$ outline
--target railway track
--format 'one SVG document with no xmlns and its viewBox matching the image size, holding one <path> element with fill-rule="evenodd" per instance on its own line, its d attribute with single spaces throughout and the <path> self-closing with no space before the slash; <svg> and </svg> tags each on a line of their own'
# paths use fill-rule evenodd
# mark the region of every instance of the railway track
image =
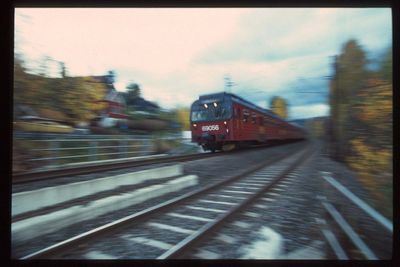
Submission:
<svg viewBox="0 0 400 267">
<path fill-rule="evenodd" d="M 228 152 L 210 153 L 200 153 L 184 155 L 155 157 L 137 160 L 137 159 L 126 160 L 122 159 L 117 162 L 113 161 L 93 164 L 87 164 L 83 165 L 52 170 L 34 171 L 29 172 L 13 173 L 12 178 L 12 184 L 15 185 L 45 180 L 53 179 L 61 177 L 90 174 L 123 169 L 149 165 L 176 162 L 183 162 L 195 160 L 220 156 L 226 153 L 239 153 L 243 150 L 247 150 L 245 149 L 237 150 Z M 253 150 L 280 145 L 281 143 L 277 142 L 272 144 L 264 144 L 255 146 L 247 149 L 251 149 Z"/>
<path fill-rule="evenodd" d="M 162 163 L 177 162 L 177 161 L 181 162 L 194 160 L 218 156 L 221 154 L 219 153 L 212 154 L 210 153 L 201 153 L 197 154 L 193 154 L 174 156 L 169 156 L 153 158 L 142 160 L 130 160 L 119 162 L 110 162 L 99 164 L 95 164 L 59 169 L 45 171 L 41 171 L 20 173 L 13 174 L 12 179 L 12 184 L 21 184 L 31 182 L 57 178 L 60 177 L 88 174 L 99 172 L 109 171 L 148 165 Z"/>
<path fill-rule="evenodd" d="M 228 222 L 234 220 L 235 216 L 244 211 L 251 205 L 263 198 L 264 194 L 284 179 L 304 162 L 313 151 L 309 149 L 297 153 L 289 157 L 285 156 L 276 159 L 272 162 L 261 164 L 230 179 L 224 180 L 173 199 L 89 231 L 25 256 L 21 259 L 74 258 L 151 258 L 156 259 L 185 258 L 192 253 L 201 242 L 209 238 Z M 99 251 L 110 246 L 110 242 L 119 246 L 122 251 L 116 255 L 107 255 Z"/>
</svg>

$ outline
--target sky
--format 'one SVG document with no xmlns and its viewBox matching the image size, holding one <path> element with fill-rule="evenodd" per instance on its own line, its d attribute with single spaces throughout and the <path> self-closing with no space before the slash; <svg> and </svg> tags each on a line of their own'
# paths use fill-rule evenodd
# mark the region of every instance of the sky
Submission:
<svg viewBox="0 0 400 267">
<path fill-rule="evenodd" d="M 305 118 L 329 115 L 328 96 L 328 85 L 332 70 L 333 56 L 340 54 L 343 44 L 350 39 L 356 39 L 374 63 L 392 43 L 391 8 L 15 8 L 15 52 L 21 54 L 31 69 L 37 69 L 42 59 L 47 56 L 53 59 L 49 64 L 50 74 L 55 76 L 59 73 L 57 61 L 65 62 L 69 76 L 103 75 L 112 69 L 116 75 L 115 87 L 120 91 L 124 91 L 127 85 L 132 82 L 139 84 L 144 98 L 156 102 L 163 108 L 187 107 L 202 94 L 229 91 L 265 108 L 269 108 L 269 102 L 272 96 L 278 95 L 286 99 L 289 105 L 289 119 Z M 225 86 L 227 76 L 234 84 L 229 88 Z"/>
</svg>

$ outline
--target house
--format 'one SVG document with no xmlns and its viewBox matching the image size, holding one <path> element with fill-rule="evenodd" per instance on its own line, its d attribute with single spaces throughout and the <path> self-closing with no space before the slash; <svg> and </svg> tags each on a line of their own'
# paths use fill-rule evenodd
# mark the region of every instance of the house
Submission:
<svg viewBox="0 0 400 267">
<path fill-rule="evenodd" d="M 105 84 L 107 89 L 105 97 L 101 102 L 106 103 L 105 108 L 99 112 L 97 120 L 98 120 L 98 125 L 104 127 L 111 127 L 115 126 L 120 123 L 124 124 L 124 121 L 129 117 L 125 113 L 126 102 L 122 94 L 117 91 L 112 83 L 114 82 L 113 75 L 109 73 L 108 75 L 100 76 L 90 76 L 94 79 L 101 83 Z"/>
</svg>

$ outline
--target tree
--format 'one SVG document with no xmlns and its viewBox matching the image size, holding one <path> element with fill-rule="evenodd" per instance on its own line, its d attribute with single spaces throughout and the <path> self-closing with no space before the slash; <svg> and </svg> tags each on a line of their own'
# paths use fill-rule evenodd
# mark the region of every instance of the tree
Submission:
<svg viewBox="0 0 400 267">
<path fill-rule="evenodd" d="M 14 64 L 14 102 L 15 106 L 20 104 L 29 106 L 34 109 L 45 109 L 49 112 L 53 111 L 57 111 L 62 113 L 72 121 L 86 121 L 95 117 L 97 112 L 105 107 L 105 103 L 101 102 L 105 97 L 107 85 L 96 80 L 90 77 L 66 77 L 65 65 L 60 63 L 61 73 L 65 77 L 59 78 L 51 78 L 27 73 L 22 57 L 16 54 Z"/>
<path fill-rule="evenodd" d="M 104 108 L 105 103 L 101 102 L 103 100 L 106 93 L 106 85 L 103 84 L 90 77 L 78 77 L 74 78 L 67 78 L 67 83 L 69 87 L 64 93 L 61 106 L 63 111 L 71 117 L 73 121 L 87 121 L 93 119 L 98 111 Z"/>
<path fill-rule="evenodd" d="M 281 97 L 277 96 L 273 96 L 270 103 L 271 110 L 280 117 L 284 119 L 287 119 L 288 115 L 287 106 L 287 101 Z"/>
<path fill-rule="evenodd" d="M 127 105 L 131 106 L 134 105 L 136 99 L 137 100 L 140 96 L 141 98 L 141 90 L 140 86 L 136 83 L 131 83 L 125 88 L 127 89 L 124 95 L 125 96 L 125 100 L 127 104 Z"/>
<path fill-rule="evenodd" d="M 177 120 L 182 127 L 182 130 L 185 131 L 189 131 L 190 129 L 190 108 L 184 107 L 182 108 L 178 108 L 176 111 Z"/>
<path fill-rule="evenodd" d="M 383 58 L 380 68 L 375 74 L 366 70 L 366 54 L 355 40 L 350 40 L 343 47 L 342 52 L 334 61 L 334 78 L 330 84 L 330 98 L 331 112 L 330 123 L 331 145 L 335 158 L 347 164 L 357 175 L 362 183 L 368 191 L 387 217 L 392 217 L 392 182 L 393 178 L 392 171 L 392 127 L 392 53 L 390 48 Z"/>
<path fill-rule="evenodd" d="M 114 85 L 115 80 L 115 76 L 116 76 L 114 71 L 112 70 L 110 70 L 106 76 L 107 81 L 107 85 L 110 87 L 114 88 L 113 83 Z"/>
<path fill-rule="evenodd" d="M 65 63 L 63 62 L 59 62 L 60 68 L 60 74 L 61 78 L 66 78 L 67 75 Z"/>
<path fill-rule="evenodd" d="M 349 143 L 354 134 L 350 129 L 354 128 L 354 123 L 353 116 L 354 108 L 357 92 L 366 84 L 369 73 L 366 68 L 366 54 L 356 40 L 350 40 L 343 45 L 341 54 L 335 58 L 334 67 L 334 78 L 330 85 L 331 124 L 332 141 L 332 148 L 335 153 L 335 157 L 339 160 L 344 160 L 346 155 L 350 154 L 350 148 Z"/>
<path fill-rule="evenodd" d="M 378 77 L 391 83 L 392 83 L 392 77 L 393 67 L 393 63 L 392 65 L 393 59 L 392 48 L 390 47 L 386 52 L 382 61 L 380 65 L 380 69 L 378 71 Z"/>
</svg>

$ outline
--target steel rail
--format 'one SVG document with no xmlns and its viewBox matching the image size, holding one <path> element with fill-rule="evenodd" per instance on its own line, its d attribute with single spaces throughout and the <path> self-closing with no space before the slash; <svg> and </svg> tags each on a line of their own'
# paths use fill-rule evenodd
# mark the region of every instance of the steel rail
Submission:
<svg viewBox="0 0 400 267">
<path fill-rule="evenodd" d="M 188 193 L 144 210 L 99 227 L 92 230 L 68 239 L 41 250 L 22 257 L 21 259 L 45 259 L 52 258 L 65 253 L 75 248 L 80 244 L 86 243 L 122 230 L 127 227 L 147 219 L 156 214 L 170 209 L 202 194 L 205 194 L 220 187 L 233 182 L 245 176 L 247 176 L 265 167 L 276 163 L 291 155 L 285 154 L 271 160 L 264 162 L 229 179 L 223 180 Z"/>
<path fill-rule="evenodd" d="M 225 224 L 236 215 L 244 210 L 253 203 L 265 194 L 269 190 L 273 187 L 305 161 L 309 158 L 312 153 L 313 152 L 309 149 L 302 154 L 290 167 L 285 170 L 275 179 L 270 183 L 265 186 L 259 190 L 253 195 L 238 205 L 233 207 L 227 212 L 223 214 L 213 221 L 208 223 L 201 228 L 161 255 L 156 259 L 172 259 L 183 258 L 186 254 L 194 249 L 194 247 L 206 239 Z"/>
<path fill-rule="evenodd" d="M 136 167 L 141 166 L 159 163 L 165 163 L 177 161 L 187 161 L 211 157 L 218 156 L 221 154 L 219 153 L 212 154 L 208 153 L 201 153 L 197 154 L 193 154 L 174 156 L 168 156 L 156 158 L 147 159 L 143 160 L 131 160 L 119 162 L 112 162 L 93 165 L 94 164 L 75 167 L 71 167 L 67 168 L 43 171 L 31 172 L 27 172 L 23 173 L 13 174 L 12 179 L 12 184 L 19 184 L 36 181 L 50 179 L 72 175 L 91 174 L 89 173 L 108 171 L 124 168 Z"/>
<path fill-rule="evenodd" d="M 148 165 L 153 164 L 174 162 L 175 161 L 180 161 L 180 162 L 207 158 L 224 155 L 224 153 L 198 153 L 194 154 L 173 156 L 169 156 L 153 158 L 141 160 L 129 160 L 118 162 L 110 162 L 98 164 L 92 164 L 88 163 L 87 165 L 70 167 L 66 168 L 42 171 L 37 171 L 18 173 L 14 173 L 12 176 L 12 184 L 20 184 L 37 181 L 75 175 L 87 174 L 106 171 L 117 170 L 123 168 L 128 168 Z M 261 149 L 274 146 L 277 144 L 261 145 L 251 149 Z M 244 150 L 237 150 L 226 153 L 237 153 Z"/>
</svg>

